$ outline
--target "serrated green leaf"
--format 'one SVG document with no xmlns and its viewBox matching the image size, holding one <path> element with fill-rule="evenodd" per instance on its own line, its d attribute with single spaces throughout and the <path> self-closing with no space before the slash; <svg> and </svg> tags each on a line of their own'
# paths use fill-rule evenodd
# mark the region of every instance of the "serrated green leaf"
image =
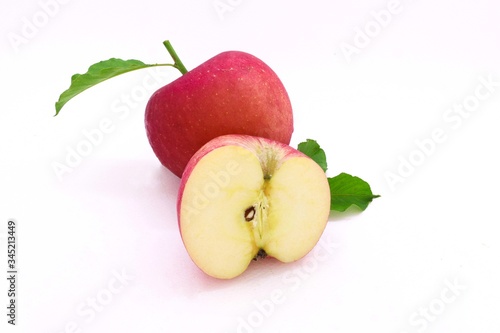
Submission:
<svg viewBox="0 0 500 333">
<path fill-rule="evenodd" d="M 375 198 L 379 197 L 379 195 L 373 195 L 369 184 L 360 178 L 344 173 L 342 173 L 334 177 L 328 178 L 331 194 L 331 210 L 343 212 L 352 205 L 358 206 L 361 210 L 365 210 L 371 201 Z"/>
<path fill-rule="evenodd" d="M 160 64 L 149 65 L 137 60 L 124 60 L 116 58 L 113 58 L 99 62 L 90 66 L 87 72 L 83 74 L 76 74 L 71 77 L 71 83 L 69 88 L 60 95 L 59 100 L 55 103 L 56 115 L 57 115 L 65 104 L 71 99 L 82 92 L 104 81 L 119 75 L 132 71 L 149 67 L 158 66 L 165 66 Z"/>
<path fill-rule="evenodd" d="M 306 141 L 299 144 L 297 149 L 312 159 L 326 172 L 327 168 L 327 164 L 326 155 L 324 151 L 315 140 L 309 139 L 306 140 Z"/>
</svg>

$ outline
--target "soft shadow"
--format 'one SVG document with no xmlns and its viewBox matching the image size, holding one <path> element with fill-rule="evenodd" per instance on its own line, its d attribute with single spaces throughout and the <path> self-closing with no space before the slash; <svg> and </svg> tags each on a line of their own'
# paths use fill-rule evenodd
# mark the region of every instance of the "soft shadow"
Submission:
<svg viewBox="0 0 500 333">
<path fill-rule="evenodd" d="M 360 215 L 360 214 L 364 212 L 358 207 L 354 205 L 351 205 L 346 211 L 342 212 L 335 211 L 331 211 L 329 215 L 329 222 L 338 222 L 347 221 L 352 219 Z"/>
<path fill-rule="evenodd" d="M 268 283 L 270 279 L 275 279 L 282 282 L 286 273 L 300 268 L 303 263 L 302 259 L 291 263 L 283 263 L 271 257 L 251 262 L 248 268 L 240 275 L 231 279 L 219 279 L 209 276 L 196 267 L 192 262 L 186 264 L 189 258 L 182 258 L 183 262 L 182 267 L 182 272 L 178 272 L 185 277 L 183 280 L 176 279 L 175 284 L 175 288 L 186 297 L 190 298 L 194 298 L 202 294 L 227 289 L 244 288 L 248 287 L 255 288 L 261 285 Z"/>
<path fill-rule="evenodd" d="M 195 298 L 201 294 L 224 290 L 236 290 L 243 288 L 257 289 L 260 287 L 265 287 L 271 283 L 274 285 L 279 286 L 284 290 L 293 288 L 314 274 L 314 271 L 320 267 L 325 255 L 329 250 L 323 247 L 329 241 L 322 239 L 314 249 L 304 257 L 294 262 L 286 263 L 281 262 L 275 258 L 269 257 L 250 262 L 249 266 L 240 276 L 227 280 L 216 279 L 205 274 L 194 265 L 187 256 L 183 258 L 177 258 L 178 262 L 182 267 L 180 273 L 186 278 L 181 280 L 177 279 L 175 288 L 185 296 L 191 298 Z M 322 256 L 317 256 L 319 251 Z M 185 256 L 179 253 L 181 257 Z"/>
</svg>

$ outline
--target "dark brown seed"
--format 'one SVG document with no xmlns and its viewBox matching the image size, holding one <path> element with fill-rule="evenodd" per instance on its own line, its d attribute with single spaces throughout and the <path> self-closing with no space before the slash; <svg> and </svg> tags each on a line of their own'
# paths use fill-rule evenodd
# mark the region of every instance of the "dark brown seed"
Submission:
<svg viewBox="0 0 500 333">
<path fill-rule="evenodd" d="M 246 221 L 248 222 L 253 220 L 255 216 L 255 207 L 251 206 L 245 210 L 244 216 Z"/>
</svg>

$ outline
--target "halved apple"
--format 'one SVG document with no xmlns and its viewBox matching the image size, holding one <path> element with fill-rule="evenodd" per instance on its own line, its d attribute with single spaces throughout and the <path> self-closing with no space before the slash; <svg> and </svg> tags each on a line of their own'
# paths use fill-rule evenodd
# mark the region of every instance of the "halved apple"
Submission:
<svg viewBox="0 0 500 333">
<path fill-rule="evenodd" d="M 182 176 L 177 205 L 178 221 L 183 242 L 190 256 L 196 265 L 208 275 L 218 278 L 227 279 L 235 277 L 244 272 L 253 259 L 271 256 L 283 262 L 291 262 L 302 258 L 316 245 L 327 224 L 330 210 L 330 191 L 326 175 L 317 163 L 299 151 L 287 145 L 267 139 L 243 135 L 225 135 L 212 140 L 202 147 L 190 160 Z"/>
</svg>

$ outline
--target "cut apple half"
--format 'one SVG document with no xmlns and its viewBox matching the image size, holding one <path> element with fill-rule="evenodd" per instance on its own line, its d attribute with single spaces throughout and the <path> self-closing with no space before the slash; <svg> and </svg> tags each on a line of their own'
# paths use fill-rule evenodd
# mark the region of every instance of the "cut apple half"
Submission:
<svg viewBox="0 0 500 333">
<path fill-rule="evenodd" d="M 311 251 L 320 238 L 327 224 L 330 210 L 330 191 L 326 175 L 319 165 L 307 156 L 287 145 L 267 139 L 241 135 L 226 135 L 214 139 L 202 147 L 190 160 L 182 176 L 177 205 L 178 219 L 182 239 L 189 255 L 196 265 L 207 274 L 214 277 L 224 279 L 234 278 L 245 271 L 252 260 L 269 256 L 283 262 L 291 262 L 301 258 Z"/>
</svg>

